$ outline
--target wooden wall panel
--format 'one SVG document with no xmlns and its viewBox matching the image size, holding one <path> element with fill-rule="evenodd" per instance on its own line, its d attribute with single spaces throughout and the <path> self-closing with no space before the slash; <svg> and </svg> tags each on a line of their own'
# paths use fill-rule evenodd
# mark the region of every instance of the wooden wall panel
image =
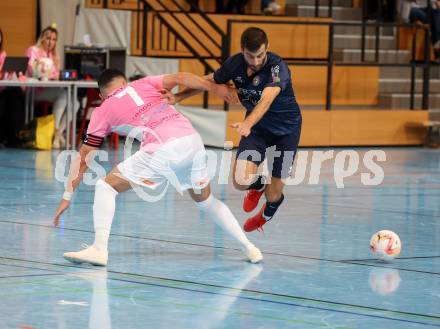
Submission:
<svg viewBox="0 0 440 329">
<path fill-rule="evenodd" d="M 352 3 L 352 7 L 355 8 L 361 8 L 363 4 L 363 1 L 362 0 L 353 0 Z M 364 1 L 368 1 L 366 0 L 365 0 Z"/>
<path fill-rule="evenodd" d="M 28 47 L 34 44 L 36 40 L 37 3 L 37 0 L 15 0 L 13 1 L 0 1 L 0 28 L 2 29 L 4 37 L 4 48 L 9 56 L 24 56 Z"/>
<path fill-rule="evenodd" d="M 423 145 L 426 134 L 426 129 L 421 129 L 422 123 L 428 120 L 428 111 L 394 110 L 334 110 L 330 111 L 308 110 L 302 111 L 303 123 L 300 142 L 300 146 L 306 147 L 333 146 L 363 146 L 410 145 Z M 245 109 L 228 111 L 228 127 L 226 127 L 226 132 L 227 140 L 232 140 L 237 147 L 240 138 L 233 128 L 229 128 L 229 124 L 244 119 Z"/>
<path fill-rule="evenodd" d="M 108 0 L 108 8 L 115 9 L 137 9 L 138 0 Z M 253 14 L 257 15 L 261 14 L 261 0 L 252 0 L 246 5 L 245 12 L 248 14 Z M 214 1 L 210 0 L 203 0 L 198 2 L 202 11 L 206 12 L 215 13 L 216 6 Z M 102 0 L 86 0 L 85 5 L 88 8 L 102 8 L 104 1 Z M 281 7 L 277 14 L 278 15 L 283 15 L 285 11 L 286 0 L 277 0 L 277 2 Z M 169 8 L 174 10 L 178 10 L 178 6 L 177 8 L 171 0 L 160 0 Z M 186 1 L 182 0 L 178 0 L 179 5 L 188 10 L 190 7 Z M 149 2 L 153 7 L 158 9 L 161 8 L 157 0 L 150 0 Z"/>
<path fill-rule="evenodd" d="M 331 115 L 332 111 L 310 110 L 302 111 L 302 115 L 303 121 L 301 133 L 300 144 L 302 146 L 325 146 L 330 145 L 330 140 L 332 132 L 331 129 Z"/>
<path fill-rule="evenodd" d="M 323 26 L 283 25 L 274 27 L 273 25 L 262 25 L 268 34 L 270 43 L 270 50 L 278 53 L 283 57 L 290 56 L 314 58 L 324 58 L 327 56 L 328 32 L 328 28 Z M 154 39 L 152 30 L 153 12 L 148 13 L 148 56 L 155 56 L 161 54 L 167 54 L 171 57 L 185 53 L 185 55 L 191 56 L 191 54 L 182 43 L 178 42 L 177 47 L 177 52 L 172 50 L 167 52 L 162 51 L 158 53 L 159 26 L 159 22 L 157 18 L 155 20 Z M 264 16 L 249 16 L 227 15 L 210 14 L 211 19 L 226 33 L 226 20 L 230 18 L 235 19 L 248 20 L 252 19 L 265 20 L 274 20 L 274 17 Z M 201 47 L 198 43 L 194 42 L 192 37 L 171 17 L 167 14 L 163 14 L 169 24 L 184 35 L 186 41 L 190 42 L 194 48 L 198 49 L 203 54 L 208 55 L 208 52 Z M 244 23 L 245 24 L 235 25 L 233 36 L 231 54 L 240 51 L 240 43 L 239 41 L 241 32 L 247 27 L 254 24 Z M 212 37 L 217 44 L 221 45 L 220 35 L 208 24 L 200 19 L 200 15 L 191 14 L 191 17 L 198 22 L 201 27 Z M 217 56 L 220 56 L 220 50 L 214 46 L 212 42 L 205 34 L 195 33 L 198 40 Z M 275 17 L 279 21 L 330 21 L 327 19 L 300 18 L 284 17 Z M 189 22 L 188 18 L 183 14 L 174 14 L 186 23 L 190 29 L 194 30 L 194 24 Z M 137 16 L 133 13 L 132 30 L 135 33 L 136 29 Z M 163 27 L 163 43 L 166 44 L 166 28 Z M 154 48 L 152 44 L 153 39 L 156 40 Z M 136 34 L 133 35 L 132 39 L 136 39 Z M 279 38 L 280 33 L 285 37 Z M 140 52 L 135 50 L 134 54 Z M 317 40 L 312 42 L 309 40 Z"/>
<path fill-rule="evenodd" d="M 328 50 L 328 34 L 329 30 L 327 26 L 314 26 L 283 24 L 261 24 L 257 25 L 267 33 L 269 41 L 269 49 L 282 57 L 311 58 L 327 58 Z M 231 54 L 241 51 L 240 40 L 242 32 L 247 28 L 256 25 L 251 23 L 238 23 L 232 25 L 231 48 Z"/>
<path fill-rule="evenodd" d="M 399 28 L 399 49 L 404 50 L 408 50 L 412 51 L 412 45 L 414 36 L 416 39 L 416 46 L 415 52 L 416 60 L 424 60 L 424 45 L 425 33 L 422 29 L 404 28 Z M 431 60 L 435 60 L 435 56 L 432 46 L 431 51 L 429 55 Z"/>
<path fill-rule="evenodd" d="M 207 14 L 224 32 L 227 28 L 227 19 L 232 20 L 249 21 L 253 20 L 264 21 L 272 21 L 293 22 L 291 21 L 298 22 L 310 21 L 317 22 L 331 22 L 333 19 L 325 18 L 307 18 L 303 17 L 281 16 L 273 16 L 251 15 L 238 15 L 230 14 L 226 15 L 218 14 Z"/>
<path fill-rule="evenodd" d="M 378 90 L 379 72 L 378 68 L 370 67 L 334 67 L 332 105 L 376 105 L 378 101 Z M 327 67 L 298 66 L 289 66 L 292 74 L 292 78 L 295 95 L 300 105 L 325 105 L 326 97 L 326 91 Z M 204 75 L 203 66 L 196 60 L 180 60 L 180 71 L 189 72 L 199 75 Z M 202 96 L 199 95 L 187 100 L 183 104 L 190 105 L 202 105 Z M 210 97 L 209 104 L 214 105 L 221 105 L 222 103 L 220 99 L 214 97 Z"/>
<path fill-rule="evenodd" d="M 333 67 L 333 87 L 332 105 L 375 105 L 378 103 L 379 81 L 379 69 L 375 67 Z M 326 91 L 327 71 L 327 67 L 295 66 L 291 66 L 292 78 L 295 94 L 300 105 L 324 105 L 326 100 Z"/>
<path fill-rule="evenodd" d="M 131 0 L 115 1 L 109 0 L 108 3 L 108 8 L 111 9 L 127 9 L 136 10 L 138 5 L 138 0 Z"/>
<path fill-rule="evenodd" d="M 103 0 L 86 0 L 85 3 L 85 7 L 88 8 L 103 8 Z"/>
<path fill-rule="evenodd" d="M 138 15 L 138 13 L 134 12 L 132 12 L 131 17 L 132 15 L 131 30 L 131 45 L 130 43 L 131 52 L 130 50 L 131 55 L 141 55 L 142 53 L 142 25 L 143 15 L 142 13 Z M 139 34 L 137 28 L 138 20 L 140 21 Z"/>
<path fill-rule="evenodd" d="M 349 145 L 419 145 L 423 144 L 426 134 L 426 130 L 414 127 L 414 124 L 423 122 L 428 120 L 428 111 L 392 110 L 365 110 L 349 111 L 331 111 L 332 118 L 331 121 L 331 134 L 330 145 L 338 146 Z"/>
<path fill-rule="evenodd" d="M 131 10 L 136 10 L 138 7 L 138 0 L 108 0 L 108 9 Z M 174 3 L 170 0 L 151 0 L 147 2 L 149 2 L 154 8 L 158 10 L 163 9 L 159 2 L 159 1 L 165 4 L 169 8 L 173 10 L 178 10 L 178 7 L 174 5 Z M 86 8 L 104 8 L 104 0 L 86 0 L 85 5 Z M 189 5 L 183 0 L 177 0 L 177 2 L 181 6 L 187 10 L 189 9 Z"/>
<path fill-rule="evenodd" d="M 326 81 L 327 67 L 297 66 L 290 66 L 294 91 L 299 104 L 304 105 L 321 105 L 325 104 L 326 94 Z"/>
<path fill-rule="evenodd" d="M 379 81 L 379 67 L 333 67 L 333 90 L 332 105 L 375 105 L 378 103 Z"/>
</svg>

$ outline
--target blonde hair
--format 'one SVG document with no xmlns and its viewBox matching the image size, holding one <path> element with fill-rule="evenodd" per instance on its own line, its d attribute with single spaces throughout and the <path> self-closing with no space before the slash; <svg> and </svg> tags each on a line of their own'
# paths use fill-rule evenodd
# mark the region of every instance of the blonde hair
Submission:
<svg viewBox="0 0 440 329">
<path fill-rule="evenodd" d="M 51 25 L 47 27 L 42 30 L 38 39 L 36 45 L 38 48 L 42 48 L 42 43 L 46 34 L 49 33 L 55 33 L 58 39 L 58 30 L 56 29 L 56 25 L 57 24 L 53 23 Z M 54 61 L 54 65 L 55 63 L 56 67 L 59 67 L 59 62 L 60 64 L 58 53 L 55 45 L 54 49 L 51 51 L 53 55 Z"/>
</svg>

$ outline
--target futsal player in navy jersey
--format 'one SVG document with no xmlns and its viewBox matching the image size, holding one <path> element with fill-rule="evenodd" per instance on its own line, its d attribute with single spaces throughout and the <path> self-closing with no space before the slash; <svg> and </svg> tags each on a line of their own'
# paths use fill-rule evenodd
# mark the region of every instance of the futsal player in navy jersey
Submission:
<svg viewBox="0 0 440 329">
<path fill-rule="evenodd" d="M 246 109 L 246 116 L 243 121 L 231 124 L 241 136 L 234 169 L 234 186 L 240 190 L 248 190 L 243 203 L 244 212 L 250 212 L 257 208 L 261 196 L 265 193 L 266 201 L 258 213 L 247 220 L 244 225 L 244 230 L 248 232 L 261 228 L 267 221 L 271 220 L 284 199 L 283 191 L 284 185 L 283 180 L 290 175 L 300 136 L 302 120 L 300 109 L 296 101 L 292 85 L 290 70 L 284 61 L 277 55 L 268 51 L 268 38 L 264 31 L 255 27 L 250 27 L 244 31 L 241 37 L 241 52 L 228 58 L 221 67 L 207 78 L 219 84 L 224 84 L 232 80 L 241 103 Z M 176 103 L 197 93 L 197 91 L 188 89 L 174 95 L 170 94 L 166 95 L 171 103 Z M 270 177 L 265 177 L 257 174 L 258 166 L 267 158 Z M 234 93 L 231 87 L 231 100 Z"/>
</svg>

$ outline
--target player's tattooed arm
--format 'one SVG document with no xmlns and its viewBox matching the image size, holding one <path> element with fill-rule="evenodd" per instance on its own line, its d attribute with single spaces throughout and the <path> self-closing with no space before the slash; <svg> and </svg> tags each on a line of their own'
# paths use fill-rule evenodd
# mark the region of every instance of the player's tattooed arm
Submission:
<svg viewBox="0 0 440 329">
<path fill-rule="evenodd" d="M 186 88 L 186 89 L 175 94 L 173 94 L 174 98 L 174 103 L 179 103 L 185 99 L 186 99 L 199 94 L 200 93 L 204 91 L 199 89 Z M 213 74 L 208 74 L 210 75 L 203 76 L 203 80 L 204 79 L 212 83 L 214 83 Z"/>
<path fill-rule="evenodd" d="M 54 225 L 57 226 L 61 215 L 70 205 L 70 201 L 74 191 L 81 181 L 84 174 L 88 167 L 88 164 L 94 153 L 99 148 L 83 144 L 80 149 L 78 155 L 72 162 L 69 171 L 67 186 L 59 205 L 54 218 Z"/>
<path fill-rule="evenodd" d="M 191 74 L 191 76 L 181 76 L 178 84 L 188 87 L 182 91 L 175 94 L 169 91 L 170 88 L 163 87 L 169 90 L 163 90 L 163 98 L 167 100 L 169 104 L 173 105 L 182 101 L 187 98 L 191 97 L 200 93 L 203 91 L 211 91 L 219 97 L 225 100 L 226 102 L 235 104 L 238 103 L 238 98 L 234 88 L 221 84 L 216 84 L 213 77 L 213 74 L 210 74 L 203 77 L 199 77 Z M 188 79 L 192 79 L 195 77 L 199 79 L 203 79 L 209 83 L 209 87 L 205 83 L 205 88 L 201 89 L 201 85 L 195 87 L 188 84 Z"/>
<path fill-rule="evenodd" d="M 71 165 L 69 172 L 69 177 L 66 189 L 66 191 L 73 193 L 76 188 L 80 183 L 82 179 L 83 175 L 86 171 L 90 162 L 94 155 L 95 150 L 96 151 L 100 149 L 98 147 L 82 144 L 79 151 L 79 155 L 76 158 Z"/>
</svg>

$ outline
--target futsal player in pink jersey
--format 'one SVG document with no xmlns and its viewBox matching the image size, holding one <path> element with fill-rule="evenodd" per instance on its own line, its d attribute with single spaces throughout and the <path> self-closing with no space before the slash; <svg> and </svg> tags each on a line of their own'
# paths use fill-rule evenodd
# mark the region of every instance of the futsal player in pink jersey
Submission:
<svg viewBox="0 0 440 329">
<path fill-rule="evenodd" d="M 227 206 L 213 196 L 210 190 L 206 159 L 206 152 L 200 136 L 194 129 L 189 121 L 172 106 L 168 104 L 163 95 L 164 90 L 170 90 L 179 84 L 189 88 L 210 91 L 229 102 L 233 101 L 226 85 L 217 85 L 190 73 L 181 73 L 147 77 L 128 84 L 123 73 L 113 69 L 108 69 L 102 73 L 98 80 L 99 89 L 104 101 L 101 106 L 95 109 L 92 115 L 85 139 L 79 151 L 79 155 L 70 168 L 68 184 L 54 218 L 54 225 L 58 225 L 60 216 L 69 206 L 74 191 L 81 181 L 84 173 L 88 167 L 89 154 L 99 149 L 107 135 L 112 132 L 137 137 L 141 142 L 140 150 L 119 164 L 103 179 L 98 180 L 96 184 L 93 211 L 95 238 L 93 245 L 78 252 L 66 252 L 63 257 L 72 262 L 106 266 L 108 259 L 108 242 L 111 226 L 115 211 L 115 199 L 118 194 L 131 188 L 140 186 L 153 189 L 168 181 L 181 190 L 187 190 L 199 209 L 203 211 L 219 226 L 239 243 L 248 260 L 255 264 L 263 259 L 261 252 L 247 238 L 241 229 L 236 219 Z"/>
</svg>

